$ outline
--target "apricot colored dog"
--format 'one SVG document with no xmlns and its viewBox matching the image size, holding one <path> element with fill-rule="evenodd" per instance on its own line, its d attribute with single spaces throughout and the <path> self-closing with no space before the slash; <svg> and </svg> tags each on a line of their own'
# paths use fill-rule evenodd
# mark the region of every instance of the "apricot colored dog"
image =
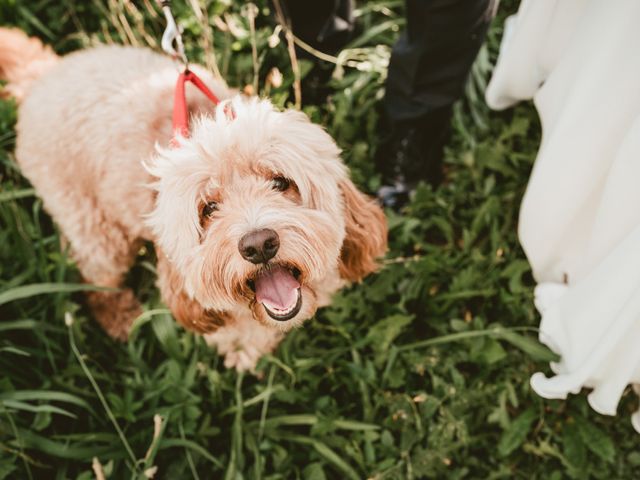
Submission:
<svg viewBox="0 0 640 480">
<path fill-rule="evenodd" d="M 330 136 L 298 110 L 278 111 L 268 100 L 235 95 L 227 86 L 202 68 L 191 67 L 224 103 L 215 107 L 199 92 L 187 86 L 192 133 L 171 149 L 173 93 L 179 69 L 172 60 L 147 49 L 107 46 L 58 57 L 38 40 L 31 39 L 18 30 L 0 29 L 0 74 L 9 81 L 5 91 L 19 100 L 16 157 L 24 175 L 31 181 L 64 236 L 85 282 L 120 290 L 88 293 L 88 302 L 98 322 L 113 338 L 124 339 L 141 308 L 132 291 L 120 286 L 144 240 L 152 241 L 156 249 L 158 284 L 164 301 L 182 326 L 201 333 L 225 356 L 225 365 L 243 370 L 252 369 L 261 355 L 274 349 L 284 333 L 312 316 L 318 307 L 329 303 L 331 295 L 347 282 L 358 281 L 377 268 L 376 260 L 386 249 L 386 221 L 380 208 L 354 187 L 340 158 L 340 151 Z M 235 114 L 233 120 L 223 111 L 230 106 Z"/>
</svg>

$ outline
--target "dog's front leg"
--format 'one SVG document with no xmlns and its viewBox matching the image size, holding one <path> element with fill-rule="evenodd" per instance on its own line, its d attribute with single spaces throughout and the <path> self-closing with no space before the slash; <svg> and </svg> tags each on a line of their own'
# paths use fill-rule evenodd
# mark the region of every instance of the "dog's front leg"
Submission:
<svg viewBox="0 0 640 480">
<path fill-rule="evenodd" d="M 239 371 L 254 371 L 259 359 L 264 355 L 272 352 L 283 338 L 284 334 L 278 330 L 263 325 L 251 317 L 238 316 L 234 318 L 223 327 L 214 332 L 204 336 L 208 344 L 215 347 L 220 355 L 224 355 L 225 359 L 224 363 L 227 368 L 234 368 Z"/>
</svg>

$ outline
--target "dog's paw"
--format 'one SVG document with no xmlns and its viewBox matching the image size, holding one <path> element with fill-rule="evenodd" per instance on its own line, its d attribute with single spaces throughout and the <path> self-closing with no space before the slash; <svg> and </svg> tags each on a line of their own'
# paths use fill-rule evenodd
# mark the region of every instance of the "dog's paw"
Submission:
<svg viewBox="0 0 640 480">
<path fill-rule="evenodd" d="M 225 356 L 224 365 L 228 368 L 234 368 L 240 372 L 255 372 L 255 368 L 260 358 L 264 355 L 272 352 L 277 346 L 283 336 L 281 332 L 264 326 L 252 319 L 244 321 L 237 321 L 233 324 L 227 325 L 210 334 L 204 336 L 207 343 L 216 348 L 219 354 Z"/>
<path fill-rule="evenodd" d="M 244 372 L 246 371 L 255 372 L 255 368 L 262 355 L 269 352 L 261 352 L 251 345 L 247 346 L 242 346 L 237 349 L 229 351 L 225 354 L 224 361 L 225 368 L 234 368 L 239 372 Z"/>
<path fill-rule="evenodd" d="M 124 342 L 128 339 L 130 329 L 134 321 L 142 312 L 140 305 L 132 291 L 127 289 L 115 292 L 90 292 L 88 295 L 88 302 L 96 319 L 105 331 L 108 334 L 114 339 Z"/>
</svg>

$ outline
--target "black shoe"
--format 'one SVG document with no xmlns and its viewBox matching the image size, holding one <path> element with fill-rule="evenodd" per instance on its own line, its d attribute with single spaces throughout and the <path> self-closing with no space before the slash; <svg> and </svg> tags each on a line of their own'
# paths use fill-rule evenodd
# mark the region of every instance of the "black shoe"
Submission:
<svg viewBox="0 0 640 480">
<path fill-rule="evenodd" d="M 400 184 L 415 186 L 419 181 L 424 181 L 436 188 L 443 180 L 442 160 L 445 144 L 448 138 L 450 129 L 451 107 L 444 107 L 431 113 L 420 119 L 392 123 L 391 125 L 383 125 L 380 130 L 390 132 L 383 139 L 376 153 L 375 160 L 377 170 L 382 174 L 384 185 L 393 186 Z"/>
<path fill-rule="evenodd" d="M 398 182 L 393 185 L 384 185 L 377 190 L 376 196 L 380 204 L 385 208 L 389 208 L 397 212 L 409 203 L 410 197 L 414 189 L 408 185 L 402 182 Z"/>
</svg>

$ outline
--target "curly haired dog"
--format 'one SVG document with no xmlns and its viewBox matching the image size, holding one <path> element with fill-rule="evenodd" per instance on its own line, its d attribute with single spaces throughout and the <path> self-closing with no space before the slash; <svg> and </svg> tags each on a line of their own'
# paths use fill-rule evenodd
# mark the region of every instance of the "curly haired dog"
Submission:
<svg viewBox="0 0 640 480">
<path fill-rule="evenodd" d="M 238 96 L 201 67 L 194 70 L 217 96 L 233 107 L 234 120 L 225 115 L 224 104 L 214 108 L 203 95 L 187 86 L 190 112 L 195 114 L 190 138 L 179 138 L 177 148 L 164 147 L 172 136 L 173 92 L 178 72 L 174 61 L 146 49 L 111 46 L 86 50 L 60 58 L 40 42 L 17 30 L 0 29 L 0 74 L 9 81 L 6 91 L 20 101 L 16 156 L 24 175 L 31 181 L 68 242 L 83 279 L 96 285 L 119 288 L 143 241 L 151 240 L 156 248 L 158 283 L 164 301 L 182 326 L 200 333 L 225 356 L 225 366 L 251 370 L 261 355 L 274 349 L 285 332 L 312 316 L 318 307 L 328 304 L 333 293 L 348 281 L 358 281 L 377 268 L 375 259 L 386 251 L 386 221 L 380 208 L 354 187 L 340 158 L 340 151 L 328 134 L 299 111 L 277 111 L 268 100 Z M 88 293 L 88 302 L 98 322 L 113 338 L 126 339 L 131 323 L 141 311 L 131 289 Z"/>
</svg>

